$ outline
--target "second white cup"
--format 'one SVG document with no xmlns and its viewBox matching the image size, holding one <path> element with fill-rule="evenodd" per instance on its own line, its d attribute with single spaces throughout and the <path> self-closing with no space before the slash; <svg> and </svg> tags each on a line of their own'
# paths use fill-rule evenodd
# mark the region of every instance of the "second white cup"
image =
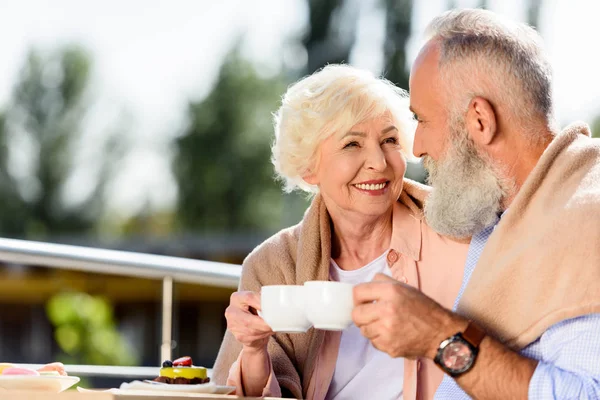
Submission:
<svg viewBox="0 0 600 400">
<path fill-rule="evenodd" d="M 316 329 L 329 330 L 343 330 L 349 326 L 352 322 L 351 314 L 354 306 L 353 301 L 353 284 L 329 281 L 309 281 L 304 283 L 304 307 L 307 318 Z"/>
</svg>

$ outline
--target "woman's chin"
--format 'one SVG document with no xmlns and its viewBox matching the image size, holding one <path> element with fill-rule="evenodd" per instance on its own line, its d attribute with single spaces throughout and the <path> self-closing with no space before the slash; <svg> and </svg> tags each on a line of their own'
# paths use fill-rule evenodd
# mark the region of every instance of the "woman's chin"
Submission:
<svg viewBox="0 0 600 400">
<path fill-rule="evenodd" d="M 393 205 L 393 201 L 389 199 L 378 199 L 381 201 L 374 201 L 364 202 L 356 207 L 357 212 L 366 216 L 373 217 L 377 217 L 382 216 L 388 213 L 391 209 Z"/>
</svg>

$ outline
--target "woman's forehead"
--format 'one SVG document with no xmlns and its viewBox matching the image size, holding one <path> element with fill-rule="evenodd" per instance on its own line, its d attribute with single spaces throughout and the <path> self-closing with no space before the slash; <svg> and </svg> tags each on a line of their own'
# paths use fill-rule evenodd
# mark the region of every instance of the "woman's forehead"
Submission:
<svg viewBox="0 0 600 400">
<path fill-rule="evenodd" d="M 354 124 L 350 129 L 353 130 L 358 127 L 358 128 L 363 127 L 369 127 L 374 125 L 387 124 L 394 124 L 394 120 L 393 115 L 388 110 L 383 113 L 378 115 L 370 116 L 363 120 Z"/>
</svg>

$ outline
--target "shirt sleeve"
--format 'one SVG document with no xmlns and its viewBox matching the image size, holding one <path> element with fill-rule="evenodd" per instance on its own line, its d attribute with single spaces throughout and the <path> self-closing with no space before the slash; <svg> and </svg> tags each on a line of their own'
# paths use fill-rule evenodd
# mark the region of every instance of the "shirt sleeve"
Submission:
<svg viewBox="0 0 600 400">
<path fill-rule="evenodd" d="M 558 323 L 549 328 L 538 340 L 527 347 L 521 352 L 524 356 L 540 360 L 529 385 L 529 399 L 535 400 L 558 399 L 600 399 L 600 314 L 591 314 Z"/>
</svg>

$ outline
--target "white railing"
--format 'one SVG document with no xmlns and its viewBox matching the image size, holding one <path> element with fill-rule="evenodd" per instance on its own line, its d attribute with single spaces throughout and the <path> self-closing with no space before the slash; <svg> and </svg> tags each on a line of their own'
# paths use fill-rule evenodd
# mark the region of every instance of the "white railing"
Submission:
<svg viewBox="0 0 600 400">
<path fill-rule="evenodd" d="M 232 264 L 131 252 L 21 240 L 0 238 L 0 262 L 54 268 L 76 270 L 97 273 L 162 280 L 162 331 L 160 361 L 171 359 L 173 282 L 194 283 L 233 289 L 237 288 L 241 273 L 241 266 Z M 156 368 L 150 367 L 125 367 L 72 365 L 67 367 L 67 372 L 80 375 L 144 377 L 153 375 Z"/>
</svg>

